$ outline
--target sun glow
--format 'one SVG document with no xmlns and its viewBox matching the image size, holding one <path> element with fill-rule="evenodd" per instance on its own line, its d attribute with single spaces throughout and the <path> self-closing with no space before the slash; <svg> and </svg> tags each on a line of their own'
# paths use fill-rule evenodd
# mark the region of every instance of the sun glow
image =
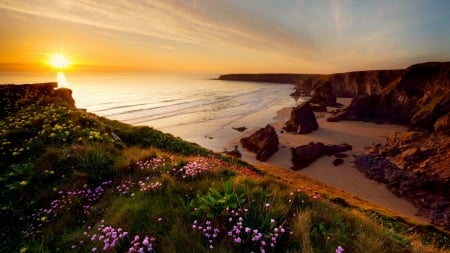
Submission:
<svg viewBox="0 0 450 253">
<path fill-rule="evenodd" d="M 56 53 L 51 55 L 48 63 L 53 67 L 59 70 L 62 70 L 70 66 L 71 63 L 69 59 L 64 55 L 59 53 Z"/>
</svg>

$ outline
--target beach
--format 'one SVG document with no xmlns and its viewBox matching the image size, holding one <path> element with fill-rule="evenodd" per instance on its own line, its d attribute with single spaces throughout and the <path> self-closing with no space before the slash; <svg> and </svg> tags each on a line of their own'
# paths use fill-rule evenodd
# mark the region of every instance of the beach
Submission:
<svg viewBox="0 0 450 253">
<path fill-rule="evenodd" d="M 242 148 L 239 142 L 240 138 L 250 135 L 259 128 L 250 129 L 244 132 L 238 137 L 233 138 L 226 145 L 228 149 L 238 145 L 242 155 L 241 159 L 257 166 L 259 165 L 280 167 L 289 170 L 292 165 L 291 160 L 291 148 L 307 144 L 310 142 L 321 142 L 325 144 L 337 144 L 346 143 L 352 145 L 353 150 L 346 152 L 350 157 L 344 158 L 344 163 L 338 166 L 333 166 L 332 162 L 336 158 L 325 156 L 319 159 L 305 168 L 297 172 L 308 176 L 324 183 L 342 190 L 357 197 L 388 209 L 413 219 L 424 220 L 423 218 L 416 216 L 418 211 L 411 203 L 396 196 L 387 189 L 384 185 L 369 179 L 356 169 L 354 162 L 354 155 L 362 154 L 371 145 L 377 143 L 384 143 L 387 136 L 395 132 L 402 131 L 407 128 L 397 125 L 381 124 L 353 121 L 327 122 L 326 119 L 329 113 L 316 113 L 317 121 L 319 125 L 319 129 L 309 134 L 300 135 L 289 133 L 282 131 L 284 124 L 290 117 L 291 108 L 284 108 L 278 111 L 272 122 L 267 122 L 275 128 L 278 134 L 280 143 L 279 149 L 268 161 L 264 162 L 257 161 L 255 153 L 250 152 Z M 350 103 L 351 99 L 338 99 L 339 103 L 346 105 Z"/>
</svg>

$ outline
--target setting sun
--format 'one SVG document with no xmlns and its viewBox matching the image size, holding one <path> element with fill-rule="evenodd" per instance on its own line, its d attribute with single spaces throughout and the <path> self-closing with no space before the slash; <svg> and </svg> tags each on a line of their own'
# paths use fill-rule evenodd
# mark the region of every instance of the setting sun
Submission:
<svg viewBox="0 0 450 253">
<path fill-rule="evenodd" d="M 53 67 L 60 70 L 63 69 L 67 68 L 70 64 L 70 62 L 68 58 L 64 55 L 59 53 L 55 54 L 50 55 L 49 64 Z"/>
</svg>

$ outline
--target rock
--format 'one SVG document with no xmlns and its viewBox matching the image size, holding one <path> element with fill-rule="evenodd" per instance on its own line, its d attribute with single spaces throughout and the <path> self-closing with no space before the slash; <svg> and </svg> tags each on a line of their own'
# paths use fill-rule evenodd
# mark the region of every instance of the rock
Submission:
<svg viewBox="0 0 450 253">
<path fill-rule="evenodd" d="M 55 100 L 61 100 L 65 103 L 71 108 L 75 108 L 75 101 L 72 96 L 72 90 L 71 90 L 67 88 L 59 88 L 55 90 L 54 93 Z"/>
<path fill-rule="evenodd" d="M 234 150 L 230 151 L 224 151 L 223 153 L 230 156 L 238 158 L 241 158 L 242 156 L 241 152 L 239 150 L 237 144 L 234 148 Z"/>
<path fill-rule="evenodd" d="M 343 144 L 337 145 L 333 144 L 332 146 L 331 144 L 325 145 L 325 153 L 327 156 L 331 156 L 337 153 L 344 152 L 350 150 L 352 150 L 352 146 L 348 144 L 344 143 Z"/>
<path fill-rule="evenodd" d="M 314 88 L 310 102 L 313 103 L 325 106 L 335 106 L 338 104 L 336 103 L 337 99 L 335 94 L 333 91 L 332 86 L 330 81 L 327 81 L 322 84 L 319 85 Z"/>
<path fill-rule="evenodd" d="M 292 170 L 299 170 L 306 167 L 310 164 L 318 159 L 324 155 L 325 155 L 325 147 L 323 143 L 317 142 L 319 143 L 310 142 L 309 144 L 296 147 L 291 149 L 292 156 L 291 160 L 293 164 Z"/>
<path fill-rule="evenodd" d="M 344 163 L 344 160 L 340 158 L 338 158 L 334 160 L 333 163 L 334 166 L 338 166 Z"/>
<path fill-rule="evenodd" d="M 319 127 L 314 114 L 309 103 L 305 103 L 292 109 L 291 113 L 291 117 L 286 123 L 285 129 L 289 132 L 294 132 L 298 134 L 306 134 L 318 129 Z"/>
<path fill-rule="evenodd" d="M 265 127 L 260 129 L 250 136 L 241 139 L 240 141 L 244 148 L 248 149 L 248 150 L 257 154 L 256 159 L 260 161 L 265 161 L 278 150 L 278 146 L 279 142 L 278 137 L 275 130 L 270 124 Z"/>
<path fill-rule="evenodd" d="M 242 132 L 246 130 L 248 128 L 244 127 L 232 127 L 232 129 L 238 131 L 238 132 Z"/>
<path fill-rule="evenodd" d="M 327 112 L 327 107 L 326 105 L 322 105 L 310 104 L 311 108 L 312 111 L 315 112 Z"/>
<path fill-rule="evenodd" d="M 337 158 L 345 158 L 349 156 L 345 153 L 337 153 L 333 155 Z"/>
</svg>

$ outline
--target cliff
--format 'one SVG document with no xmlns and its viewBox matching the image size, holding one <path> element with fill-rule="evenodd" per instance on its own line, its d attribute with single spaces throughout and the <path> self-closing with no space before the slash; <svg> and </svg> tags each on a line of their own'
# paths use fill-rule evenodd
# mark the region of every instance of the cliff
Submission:
<svg viewBox="0 0 450 253">
<path fill-rule="evenodd" d="M 277 73 L 263 73 L 261 74 L 230 74 L 220 75 L 218 80 L 237 81 L 258 82 L 275 83 L 296 84 L 305 80 L 309 78 L 312 78 L 320 75 L 312 74 L 299 74 Z"/>
<path fill-rule="evenodd" d="M 393 82 L 399 79 L 404 70 L 371 70 L 369 71 L 360 71 L 331 74 L 243 74 L 229 74 L 219 76 L 218 80 L 239 81 L 259 82 L 280 83 L 287 83 L 295 85 L 295 90 L 292 95 L 297 95 L 308 94 L 313 91 L 313 102 L 326 105 L 334 105 L 336 101 L 336 97 L 355 97 L 369 95 L 378 94 L 386 87 Z"/>
<path fill-rule="evenodd" d="M 45 105 L 58 102 L 62 102 L 75 109 L 75 102 L 72 96 L 72 90 L 65 88 L 57 88 L 57 82 L 49 82 L 47 83 L 26 84 L 16 85 L 11 84 L 7 85 L 0 85 L 0 119 L 8 115 L 16 112 L 32 105 Z"/>
<path fill-rule="evenodd" d="M 351 120 L 360 120 L 389 122 L 405 124 L 433 131 L 435 127 L 441 129 L 445 129 L 445 123 L 448 127 L 448 116 L 450 109 L 450 62 L 441 63 L 433 62 L 413 65 L 406 69 L 397 81 L 392 82 L 378 93 L 365 97 L 354 99 L 349 107 L 340 114 L 330 119 L 331 121 L 344 119 Z"/>
</svg>

